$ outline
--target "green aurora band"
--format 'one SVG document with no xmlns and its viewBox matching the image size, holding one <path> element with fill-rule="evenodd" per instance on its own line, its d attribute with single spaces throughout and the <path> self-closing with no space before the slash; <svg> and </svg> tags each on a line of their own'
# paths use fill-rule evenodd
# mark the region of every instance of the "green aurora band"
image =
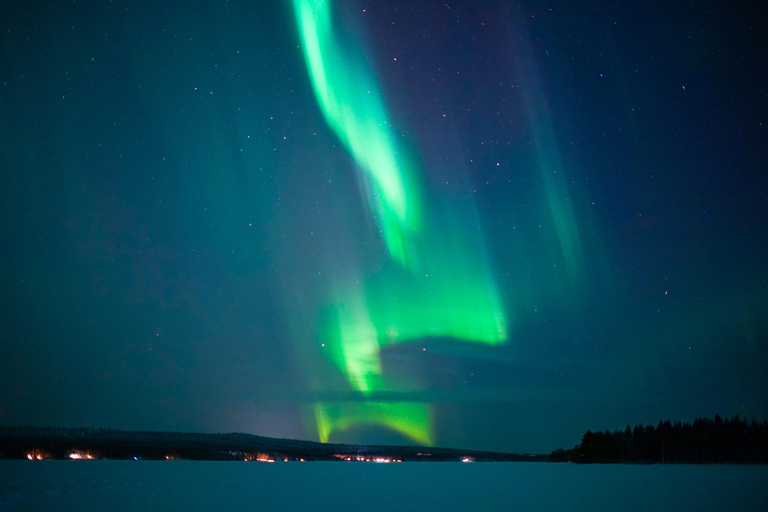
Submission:
<svg viewBox="0 0 768 512">
<path fill-rule="evenodd" d="M 398 432 L 422 444 L 433 444 L 431 414 L 427 405 L 419 402 L 390 402 L 377 400 L 376 393 L 406 389 L 419 391 L 415 377 L 395 377 L 383 373 L 379 351 L 387 344 L 417 341 L 426 338 L 448 338 L 496 345 L 506 341 L 508 322 L 493 278 L 473 202 L 468 200 L 440 200 L 423 193 L 424 176 L 419 167 L 407 158 L 405 149 L 396 143 L 375 79 L 361 57 L 356 57 L 334 35 L 330 0 L 293 0 L 310 79 L 318 102 L 327 122 L 357 164 L 374 220 L 378 223 L 391 260 L 357 286 L 352 279 L 340 279 L 331 287 L 333 291 L 318 330 L 318 344 L 359 396 L 359 401 L 316 402 L 313 412 L 320 440 L 327 443 L 332 433 L 363 425 L 382 426 Z"/>
</svg>

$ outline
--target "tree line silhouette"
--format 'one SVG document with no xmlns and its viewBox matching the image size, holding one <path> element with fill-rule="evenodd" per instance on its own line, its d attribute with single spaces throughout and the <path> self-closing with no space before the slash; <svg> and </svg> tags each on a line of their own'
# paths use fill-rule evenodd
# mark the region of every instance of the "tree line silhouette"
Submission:
<svg viewBox="0 0 768 512">
<path fill-rule="evenodd" d="M 737 416 L 724 420 L 717 414 L 714 419 L 698 418 L 692 423 L 661 421 L 657 427 L 637 425 L 633 429 L 628 425 L 624 431 L 586 432 L 580 444 L 569 450 L 557 450 L 551 454 L 550 461 L 585 463 L 672 463 L 695 464 L 768 464 L 768 420 L 758 424 L 754 419 L 750 422 Z"/>
</svg>

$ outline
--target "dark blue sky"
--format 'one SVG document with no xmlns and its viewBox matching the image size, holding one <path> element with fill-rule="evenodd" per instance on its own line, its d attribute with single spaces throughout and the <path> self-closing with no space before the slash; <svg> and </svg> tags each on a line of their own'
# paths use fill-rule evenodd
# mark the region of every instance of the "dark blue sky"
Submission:
<svg viewBox="0 0 768 512">
<path fill-rule="evenodd" d="M 238 431 L 274 436 L 346 442 L 411 442 L 427 435 L 433 444 L 495 450 L 543 452 L 576 444 L 584 431 L 715 415 L 768 418 L 768 221 L 766 24 L 755 3 L 681 2 L 460 2 L 336 0 L 330 6 L 334 40 L 342 59 L 323 50 L 324 61 L 358 77 L 337 83 L 370 88 L 385 111 L 395 159 L 413 181 L 425 220 L 413 253 L 443 283 L 430 288 L 393 254 L 371 175 L 320 105 L 293 4 L 286 2 L 5 2 L 0 11 L 0 422 L 4 424 L 86 426 L 155 430 Z M 498 344 L 456 334 L 433 309 L 473 301 L 448 317 L 483 315 L 483 295 L 498 299 L 503 338 Z M 344 320 L 366 323 L 375 351 L 361 360 L 356 331 L 345 330 Z M 361 390 L 351 359 L 376 365 L 374 390 Z M 392 335 L 422 327 L 436 335 Z M 363 153 L 375 143 L 363 136 Z"/>
</svg>

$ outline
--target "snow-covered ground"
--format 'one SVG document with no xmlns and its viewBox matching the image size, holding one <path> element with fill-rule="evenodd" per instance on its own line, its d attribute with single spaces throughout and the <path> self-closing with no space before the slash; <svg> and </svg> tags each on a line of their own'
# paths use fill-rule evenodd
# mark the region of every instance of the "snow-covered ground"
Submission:
<svg viewBox="0 0 768 512">
<path fill-rule="evenodd" d="M 638 511 L 724 510 L 765 511 L 768 500 L 768 466 L 680 466 L 582 465 L 538 463 L 416 463 L 384 464 L 345 462 L 270 463 L 246 462 L 132 461 L 19 461 L 0 460 L 0 512 L 12 511 L 229 510 L 435 510 Z"/>
</svg>

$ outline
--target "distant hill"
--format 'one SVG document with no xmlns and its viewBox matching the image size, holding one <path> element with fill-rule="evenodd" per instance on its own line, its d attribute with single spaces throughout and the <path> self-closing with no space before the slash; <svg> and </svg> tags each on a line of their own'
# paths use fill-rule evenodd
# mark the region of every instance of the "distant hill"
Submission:
<svg viewBox="0 0 768 512">
<path fill-rule="evenodd" d="M 306 441 L 272 438 L 240 433 L 212 434 L 114 430 L 110 429 L 14 427 L 0 426 L 0 458 L 37 460 L 54 459 L 192 460 L 307 461 L 351 460 L 388 462 L 399 461 L 462 461 L 493 462 L 548 461 L 548 455 L 529 455 L 428 447 L 327 444 Z"/>
</svg>

